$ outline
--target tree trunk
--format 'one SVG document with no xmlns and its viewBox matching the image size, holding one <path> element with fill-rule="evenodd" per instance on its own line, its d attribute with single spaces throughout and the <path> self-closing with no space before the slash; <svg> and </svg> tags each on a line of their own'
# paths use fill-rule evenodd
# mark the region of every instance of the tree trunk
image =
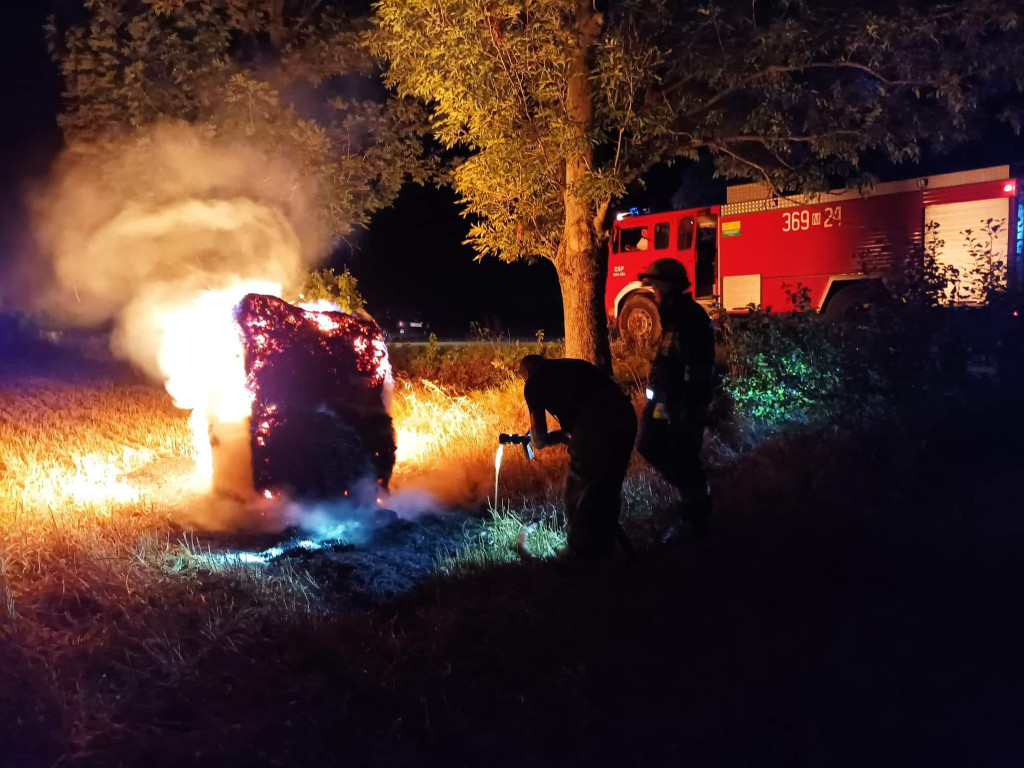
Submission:
<svg viewBox="0 0 1024 768">
<path fill-rule="evenodd" d="M 565 356 L 589 360 L 608 372 L 612 369 L 603 299 L 606 268 L 606 260 L 601 258 L 597 248 L 572 249 L 564 248 L 555 264 L 562 294 L 565 331 Z"/>
<path fill-rule="evenodd" d="M 611 365 L 603 298 L 606 262 L 599 250 L 594 230 L 592 204 L 581 198 L 579 184 L 591 170 L 592 152 L 590 141 L 593 125 L 593 104 L 589 79 L 588 52 L 599 36 L 603 19 L 602 15 L 591 11 L 589 0 L 578 0 L 576 19 L 577 44 L 570 66 L 567 88 L 566 108 L 577 143 L 574 152 L 566 158 L 564 204 L 565 208 L 565 222 L 559 253 L 555 261 L 562 294 L 565 326 L 566 356 L 585 359 L 610 372 Z"/>
</svg>

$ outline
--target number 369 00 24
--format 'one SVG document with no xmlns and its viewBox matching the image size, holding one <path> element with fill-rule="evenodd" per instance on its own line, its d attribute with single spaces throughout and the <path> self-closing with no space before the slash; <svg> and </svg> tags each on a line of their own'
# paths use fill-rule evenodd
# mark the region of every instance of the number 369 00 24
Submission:
<svg viewBox="0 0 1024 768">
<path fill-rule="evenodd" d="M 796 211 L 787 211 L 782 213 L 783 221 L 782 232 L 793 232 L 807 230 L 813 227 L 831 228 L 841 226 L 842 221 L 841 206 L 826 207 L 821 211 L 812 211 L 808 209 Z"/>
</svg>

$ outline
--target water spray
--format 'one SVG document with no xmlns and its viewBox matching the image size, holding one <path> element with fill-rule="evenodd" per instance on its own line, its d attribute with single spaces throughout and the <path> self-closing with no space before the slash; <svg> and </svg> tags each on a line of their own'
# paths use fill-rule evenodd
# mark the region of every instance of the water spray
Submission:
<svg viewBox="0 0 1024 768">
<path fill-rule="evenodd" d="M 504 444 L 500 443 L 499 444 L 496 451 L 494 464 L 495 468 L 495 484 L 494 501 L 495 507 L 497 507 L 498 501 L 499 477 L 503 458 Z"/>
<path fill-rule="evenodd" d="M 495 457 L 495 492 L 494 501 L 496 507 L 498 503 L 498 494 L 500 470 L 503 459 L 504 446 L 510 444 L 522 446 L 525 457 L 529 461 L 534 460 L 534 452 L 531 445 L 531 438 L 529 434 L 518 434 L 500 433 L 498 437 L 498 446 Z"/>
</svg>

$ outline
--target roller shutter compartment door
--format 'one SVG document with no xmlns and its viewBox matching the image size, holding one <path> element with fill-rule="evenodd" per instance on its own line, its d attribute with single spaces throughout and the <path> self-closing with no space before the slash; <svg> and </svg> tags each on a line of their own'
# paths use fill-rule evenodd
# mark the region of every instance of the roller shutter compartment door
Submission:
<svg viewBox="0 0 1024 768">
<path fill-rule="evenodd" d="M 747 309 L 750 304 L 758 308 L 761 304 L 761 275 L 756 273 L 751 275 L 740 275 L 724 276 L 722 280 L 723 286 L 723 305 L 727 311 L 741 311 Z"/>
<path fill-rule="evenodd" d="M 996 198 L 976 201 L 925 206 L 925 246 L 934 251 L 939 268 L 953 267 L 959 270 L 960 289 L 958 298 L 962 303 L 975 304 L 980 302 L 982 297 L 974 271 L 982 266 L 972 253 L 972 247 L 968 239 L 979 241 L 983 252 L 989 249 L 988 221 L 998 227 L 991 237 L 992 262 L 1007 263 L 1008 246 L 1009 198 Z M 947 286 L 947 298 L 952 287 Z"/>
</svg>

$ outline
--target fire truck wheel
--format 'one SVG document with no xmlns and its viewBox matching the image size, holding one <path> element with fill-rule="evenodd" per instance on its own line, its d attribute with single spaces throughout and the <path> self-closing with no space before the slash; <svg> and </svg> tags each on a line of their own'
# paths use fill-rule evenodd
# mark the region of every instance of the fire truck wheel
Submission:
<svg viewBox="0 0 1024 768">
<path fill-rule="evenodd" d="M 657 305 L 651 297 L 641 294 L 634 294 L 627 299 L 619 318 L 619 330 L 621 335 L 643 345 L 654 344 L 661 336 L 662 330 Z"/>
<path fill-rule="evenodd" d="M 838 322 L 853 319 L 867 308 L 881 299 L 880 290 L 875 286 L 862 281 L 840 288 L 828 302 L 824 310 L 825 317 L 834 322 Z"/>
</svg>

